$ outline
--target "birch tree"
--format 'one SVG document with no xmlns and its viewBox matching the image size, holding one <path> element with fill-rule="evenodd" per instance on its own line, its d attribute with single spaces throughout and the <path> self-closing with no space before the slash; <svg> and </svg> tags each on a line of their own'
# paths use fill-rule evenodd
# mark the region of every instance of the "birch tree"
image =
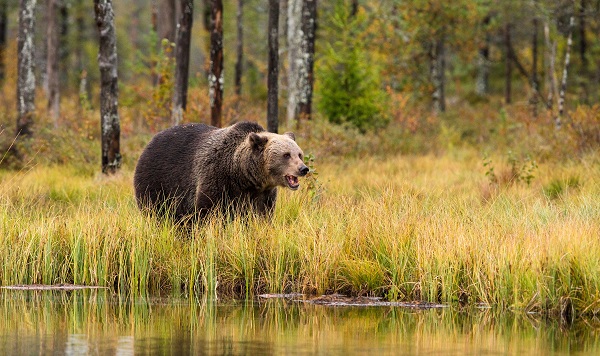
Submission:
<svg viewBox="0 0 600 356">
<path fill-rule="evenodd" d="M 211 19 L 210 24 L 211 28 L 210 47 L 210 64 L 208 77 L 209 85 L 209 95 L 211 111 L 211 125 L 218 127 L 222 127 L 223 83 L 224 85 L 223 66 L 223 23 L 222 19 L 223 13 L 223 9 L 222 0 L 211 0 Z"/>
<path fill-rule="evenodd" d="M 559 94 L 558 105 L 558 114 L 555 120 L 555 128 L 560 129 L 562 125 L 562 117 L 564 113 L 564 109 L 566 90 L 567 84 L 568 70 L 570 62 L 570 54 L 573 40 L 572 39 L 573 32 L 574 26 L 574 17 L 575 16 L 571 15 L 569 21 L 568 33 L 567 40 L 565 59 L 563 70 L 562 77 Z"/>
<path fill-rule="evenodd" d="M 548 109 L 551 110 L 554 106 L 554 98 L 557 97 L 557 89 L 558 87 L 555 69 L 556 55 L 556 49 L 557 45 L 556 41 L 551 41 L 549 22 L 548 18 L 544 23 L 544 33 L 546 52 L 546 74 L 546 79 L 548 91 L 546 100 Z"/>
<path fill-rule="evenodd" d="M 297 119 L 310 119 L 312 110 L 312 100 L 314 77 L 313 71 L 314 67 L 314 51 L 317 8 L 317 0 L 289 0 L 288 5 L 288 24 L 287 28 L 288 48 L 288 84 L 287 123 L 289 127 Z"/>
<path fill-rule="evenodd" d="M 269 0 L 268 42 L 269 51 L 268 58 L 268 91 L 267 114 L 267 130 L 274 133 L 278 133 L 278 68 L 279 64 L 278 41 L 279 33 L 278 29 L 279 25 L 279 12 L 280 8 L 279 0 Z"/>
<path fill-rule="evenodd" d="M 47 7 L 46 11 L 47 21 L 47 29 L 46 33 L 47 47 L 46 73 L 47 87 L 47 97 L 48 101 L 47 106 L 55 128 L 58 128 L 58 120 L 60 113 L 60 96 L 59 73 L 59 27 L 58 14 L 60 0 L 47 0 Z"/>
<path fill-rule="evenodd" d="M 314 78 L 314 65 L 315 43 L 315 38 L 317 15 L 317 0 L 303 0 L 302 17 L 301 58 L 298 70 L 299 92 L 299 117 L 303 120 L 310 120 L 312 113 L 312 102 Z"/>
<path fill-rule="evenodd" d="M 177 34 L 175 54 L 176 58 L 175 89 L 173 97 L 173 108 L 172 112 L 174 125 L 181 124 L 184 109 L 186 109 L 189 72 L 191 34 L 193 23 L 193 0 L 181 0 L 181 14 Z"/>
<path fill-rule="evenodd" d="M 34 42 L 33 37 L 34 33 L 36 0 L 20 0 L 19 17 L 18 52 L 18 70 L 17 93 L 17 108 L 18 114 L 16 126 L 16 135 L 31 136 L 32 132 L 33 119 L 35 107 L 34 103 L 35 95 L 35 87 L 36 83 L 34 73 Z"/>
<path fill-rule="evenodd" d="M 287 7 L 287 31 L 288 59 L 287 76 L 288 82 L 287 103 L 286 122 L 290 128 L 297 116 L 298 111 L 299 83 L 299 67 L 303 65 L 303 59 L 301 55 L 301 46 L 302 38 L 301 27 L 302 11 L 304 0 L 288 0 Z"/>
<path fill-rule="evenodd" d="M 101 125 L 102 147 L 102 172 L 106 174 L 115 173 L 121 165 L 120 142 L 120 123 L 118 111 L 118 82 L 116 32 L 114 22 L 114 14 L 112 0 L 94 0 L 94 7 L 96 24 L 99 32 L 99 45 L 98 62 L 101 76 L 100 101 Z"/>
</svg>

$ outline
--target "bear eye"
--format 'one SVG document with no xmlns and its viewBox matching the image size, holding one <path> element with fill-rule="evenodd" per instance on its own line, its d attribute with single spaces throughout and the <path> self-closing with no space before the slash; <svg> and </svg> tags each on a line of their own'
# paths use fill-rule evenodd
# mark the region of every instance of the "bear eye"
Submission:
<svg viewBox="0 0 600 356">
<path fill-rule="evenodd" d="M 286 153 L 282 156 L 287 159 L 291 158 L 291 157 L 290 153 Z"/>
<path fill-rule="evenodd" d="M 302 154 L 298 154 L 298 156 L 300 159 L 301 161 L 303 159 Z"/>
</svg>

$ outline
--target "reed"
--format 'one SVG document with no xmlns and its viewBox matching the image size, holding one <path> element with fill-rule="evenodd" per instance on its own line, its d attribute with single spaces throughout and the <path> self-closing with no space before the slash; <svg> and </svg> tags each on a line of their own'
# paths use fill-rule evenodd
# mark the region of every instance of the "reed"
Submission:
<svg viewBox="0 0 600 356">
<path fill-rule="evenodd" d="M 227 222 L 218 217 L 188 230 L 141 214 L 136 207 L 132 189 L 132 171 L 126 168 L 117 176 L 105 178 L 71 166 L 37 166 L 25 171 L 0 173 L 0 285 L 40 283 L 71 283 L 106 286 L 133 295 L 160 293 L 246 297 L 265 292 L 343 293 L 380 296 L 393 300 L 417 300 L 465 304 L 485 303 L 503 309 L 511 308 L 571 317 L 585 314 L 594 316 L 600 312 L 600 195 L 598 159 L 594 154 L 568 164 L 548 162 L 540 164 L 531 183 L 490 181 L 478 152 L 464 148 L 459 154 L 332 160 L 318 164 L 320 193 L 304 188 L 297 192 L 281 191 L 272 222 L 255 217 Z M 576 177 L 578 183 L 551 196 L 546 193 L 550 185 Z M 497 171 L 511 167 L 497 167 Z"/>
</svg>

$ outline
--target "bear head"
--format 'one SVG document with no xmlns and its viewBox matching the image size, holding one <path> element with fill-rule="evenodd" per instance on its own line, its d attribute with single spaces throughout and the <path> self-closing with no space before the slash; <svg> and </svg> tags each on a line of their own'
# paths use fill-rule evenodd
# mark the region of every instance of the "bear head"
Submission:
<svg viewBox="0 0 600 356">
<path fill-rule="evenodd" d="M 299 182 L 298 177 L 304 176 L 309 172 L 309 168 L 303 163 L 304 156 L 303 152 L 296 142 L 294 134 L 290 132 L 284 133 L 283 135 L 266 132 L 261 132 L 257 133 L 250 133 L 248 136 L 249 143 L 254 151 L 261 155 L 264 163 L 264 171 L 266 175 L 266 182 L 268 186 L 282 186 L 296 191 L 299 187 Z"/>
</svg>

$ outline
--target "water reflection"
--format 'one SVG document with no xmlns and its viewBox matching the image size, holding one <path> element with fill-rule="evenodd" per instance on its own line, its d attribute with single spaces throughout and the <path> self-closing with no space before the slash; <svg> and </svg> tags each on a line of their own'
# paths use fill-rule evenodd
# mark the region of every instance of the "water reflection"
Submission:
<svg viewBox="0 0 600 356">
<path fill-rule="evenodd" d="M 600 354 L 600 321 L 586 320 L 570 327 L 530 316 L 507 313 L 497 317 L 491 310 L 458 311 L 450 308 L 430 310 L 409 310 L 396 307 L 328 307 L 276 300 L 265 302 L 217 302 L 171 298 L 151 298 L 121 299 L 107 291 L 99 290 L 59 291 L 0 291 L 0 354 L 64 354 L 68 355 L 97 354 L 123 355 L 142 354 L 252 354 L 384 354 L 405 355 L 423 353 L 458 355 L 469 354 Z"/>
</svg>

